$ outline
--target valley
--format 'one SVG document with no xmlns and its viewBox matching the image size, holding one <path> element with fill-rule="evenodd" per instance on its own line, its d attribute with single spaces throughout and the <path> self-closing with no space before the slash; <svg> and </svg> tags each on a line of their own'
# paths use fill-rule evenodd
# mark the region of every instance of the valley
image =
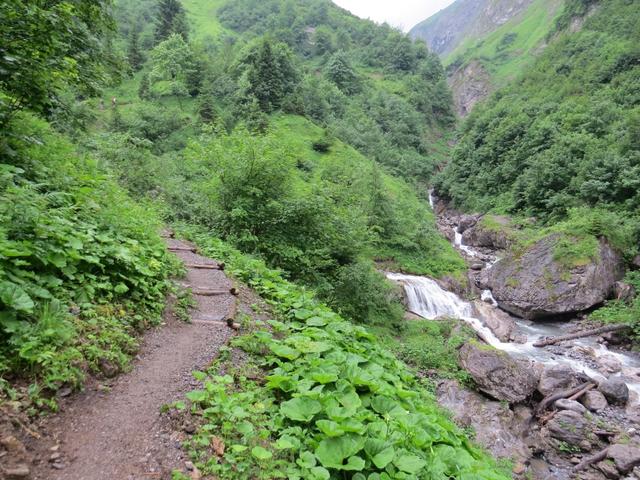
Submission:
<svg viewBox="0 0 640 480">
<path fill-rule="evenodd" d="M 328 0 L 81 0 L 48 2 L 9 0 L 0 4 L 0 479 L 47 479 L 296 480 L 471 480 L 634 480 L 640 477 L 640 130 L 640 11 L 637 0 L 457 0 L 408 32 L 359 18 Z"/>
</svg>

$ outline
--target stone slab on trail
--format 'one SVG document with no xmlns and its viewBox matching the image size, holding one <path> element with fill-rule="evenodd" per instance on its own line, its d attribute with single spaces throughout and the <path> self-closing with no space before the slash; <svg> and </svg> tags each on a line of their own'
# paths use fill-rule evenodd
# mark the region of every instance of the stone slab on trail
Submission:
<svg viewBox="0 0 640 480">
<path fill-rule="evenodd" d="M 62 413 L 45 420 L 40 428 L 47 440 L 44 452 L 51 446 L 58 445 L 59 459 L 53 465 L 43 453 L 31 478 L 45 480 L 105 480 L 170 479 L 172 469 L 184 469 L 186 458 L 181 446 L 181 433 L 175 431 L 169 419 L 160 413 L 163 405 L 182 399 L 185 393 L 197 387 L 197 383 L 191 375 L 191 371 L 205 368 L 234 334 L 233 330 L 220 323 L 184 323 L 167 313 L 164 324 L 146 333 L 141 343 L 141 348 L 131 371 L 111 381 L 110 390 L 99 385 L 73 397 L 64 407 Z M 222 271 L 188 269 L 187 280 L 193 289 L 229 289 L 233 284 Z M 191 315 L 226 316 L 237 298 L 230 293 L 204 299 L 196 296 L 197 306 Z M 192 244 L 169 238 L 168 242 L 174 253 L 186 263 L 218 264 L 214 261 L 191 252 Z"/>
</svg>

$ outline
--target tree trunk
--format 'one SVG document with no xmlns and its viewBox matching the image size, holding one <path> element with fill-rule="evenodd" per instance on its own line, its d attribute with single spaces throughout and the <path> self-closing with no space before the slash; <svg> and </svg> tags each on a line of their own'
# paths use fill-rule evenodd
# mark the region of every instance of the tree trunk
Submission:
<svg viewBox="0 0 640 480">
<path fill-rule="evenodd" d="M 630 328 L 628 325 L 618 324 L 614 325 L 610 325 L 593 329 L 566 335 L 544 339 L 532 344 L 536 347 L 542 347 L 550 345 L 554 345 L 563 341 L 571 340 L 585 337 L 598 335 L 604 333 L 624 330 Z"/>
</svg>

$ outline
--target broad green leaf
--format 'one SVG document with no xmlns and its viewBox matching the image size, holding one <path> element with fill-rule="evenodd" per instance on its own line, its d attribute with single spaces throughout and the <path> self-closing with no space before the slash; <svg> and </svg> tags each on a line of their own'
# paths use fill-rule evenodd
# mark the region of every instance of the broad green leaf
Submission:
<svg viewBox="0 0 640 480">
<path fill-rule="evenodd" d="M 195 391 L 188 392 L 185 396 L 191 401 L 195 403 L 203 402 L 203 401 L 207 399 L 207 392 L 199 390 L 193 390 Z"/>
<path fill-rule="evenodd" d="M 266 460 L 272 458 L 272 453 L 264 448 L 260 446 L 256 446 L 252 448 L 251 452 L 252 456 L 253 456 L 259 460 Z"/>
<path fill-rule="evenodd" d="M 407 473 L 413 474 L 419 471 L 426 465 L 426 461 L 422 459 L 417 456 L 409 454 L 405 454 L 397 458 L 393 461 L 394 465 L 401 470 Z"/>
<path fill-rule="evenodd" d="M 319 466 L 317 466 L 310 469 L 310 478 L 313 480 L 329 480 L 330 478 L 330 472 L 324 468 Z"/>
<path fill-rule="evenodd" d="M 345 433 L 338 423 L 330 420 L 323 419 L 316 422 L 316 426 L 328 437 L 336 437 L 341 435 Z"/>
<path fill-rule="evenodd" d="M 315 414 L 319 413 L 322 409 L 322 405 L 318 401 L 305 397 L 298 397 L 282 403 L 280 407 L 281 413 L 288 418 L 299 421 L 307 422 L 311 420 Z"/>
<path fill-rule="evenodd" d="M 300 466 L 304 468 L 311 468 L 317 465 L 316 458 L 314 454 L 308 451 L 303 451 L 295 462 Z"/>
<path fill-rule="evenodd" d="M 274 354 L 280 357 L 285 358 L 289 360 L 294 360 L 300 356 L 300 351 L 279 343 L 272 343 L 269 347 Z"/>
<path fill-rule="evenodd" d="M 365 465 L 365 460 L 358 456 L 353 456 L 348 459 L 347 464 L 343 465 L 342 468 L 343 470 L 354 471 L 360 471 L 364 469 Z"/>
<path fill-rule="evenodd" d="M 365 451 L 374 464 L 380 469 L 383 469 L 394 459 L 395 451 L 393 447 L 382 440 L 376 439 L 368 439 L 365 444 Z"/>
<path fill-rule="evenodd" d="M 354 455 L 361 450 L 364 445 L 365 439 L 359 435 L 351 434 L 347 434 L 339 437 L 325 439 L 320 442 L 316 450 L 316 456 L 320 461 L 322 465 L 328 468 L 333 468 L 342 469 L 344 460 Z"/>
<path fill-rule="evenodd" d="M 327 320 L 318 316 L 314 316 L 306 320 L 306 324 L 309 326 L 313 326 L 318 327 L 324 326 L 328 323 Z"/>
<path fill-rule="evenodd" d="M 19 311 L 30 313 L 33 311 L 35 305 L 30 296 L 19 286 L 10 282 L 2 282 L 0 285 L 0 301 L 10 308 Z"/>
</svg>

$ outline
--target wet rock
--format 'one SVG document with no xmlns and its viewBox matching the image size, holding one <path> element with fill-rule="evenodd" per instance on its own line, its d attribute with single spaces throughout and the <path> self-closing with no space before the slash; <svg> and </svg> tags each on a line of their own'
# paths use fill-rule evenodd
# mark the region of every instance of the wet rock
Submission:
<svg viewBox="0 0 640 480">
<path fill-rule="evenodd" d="M 472 270 L 479 271 L 483 269 L 484 267 L 484 263 L 480 262 L 474 262 L 473 264 L 472 262 L 469 268 Z"/>
<path fill-rule="evenodd" d="M 616 480 L 620 478 L 620 474 L 614 464 L 609 461 L 601 461 L 595 465 L 595 468 L 602 473 L 608 479 L 612 480 Z"/>
<path fill-rule="evenodd" d="M 20 464 L 13 467 L 4 469 L 4 479 L 9 480 L 22 480 L 30 478 L 30 471 L 29 467 L 25 464 Z"/>
<path fill-rule="evenodd" d="M 635 466 L 640 466 L 640 449 L 638 446 L 627 444 L 616 444 L 609 447 L 608 452 L 608 458 L 613 460 L 617 469 L 622 473 L 627 473 L 634 469 Z"/>
<path fill-rule="evenodd" d="M 634 298 L 636 293 L 634 287 L 631 285 L 621 281 L 619 281 L 614 284 L 614 298 L 621 301 L 628 302 Z"/>
<path fill-rule="evenodd" d="M 561 410 L 547 423 L 547 428 L 551 437 L 568 443 L 574 445 L 580 445 L 590 434 L 590 423 L 582 414 L 569 410 Z"/>
<path fill-rule="evenodd" d="M 471 376 L 481 390 L 496 399 L 515 403 L 523 401 L 529 397 L 535 390 L 539 379 L 532 372 L 532 366 L 517 362 L 504 352 L 474 341 L 466 343 L 459 351 L 459 361 L 461 365 Z"/>
<path fill-rule="evenodd" d="M 469 215 L 462 215 L 458 221 L 458 232 L 463 233 L 470 228 L 475 226 L 478 220 L 477 216 Z"/>
<path fill-rule="evenodd" d="M 512 253 L 499 260 L 486 274 L 486 281 L 500 307 L 516 315 L 529 319 L 539 319 L 551 316 L 584 311 L 603 302 L 612 292 L 614 283 L 622 277 L 624 270 L 621 257 L 603 240 L 599 243 L 597 259 L 579 263 L 572 267 L 564 266 L 555 260 L 556 245 L 564 239 L 560 234 L 552 234 L 536 242 L 524 252 Z"/>
<path fill-rule="evenodd" d="M 600 382 L 597 389 L 602 393 L 609 402 L 613 404 L 619 404 L 626 405 L 629 398 L 629 389 L 622 379 L 615 377 L 611 377 Z"/>
<path fill-rule="evenodd" d="M 608 406 L 608 402 L 604 396 L 601 392 L 592 390 L 585 393 L 581 398 L 581 403 L 589 410 L 594 412 L 598 412 L 604 410 Z"/>
<path fill-rule="evenodd" d="M 533 433 L 530 427 L 531 410 L 526 407 L 518 405 L 513 411 L 501 402 L 491 400 L 476 392 L 461 387 L 454 381 L 448 380 L 440 383 L 437 389 L 438 402 L 452 413 L 455 420 L 459 425 L 471 427 L 476 433 L 475 438 L 477 442 L 489 450 L 498 458 L 511 458 L 519 462 L 526 462 L 530 455 L 526 436 Z"/>
<path fill-rule="evenodd" d="M 510 225 L 510 219 L 506 217 L 496 216 L 486 216 L 472 228 L 467 229 L 463 234 L 462 238 L 463 244 L 478 247 L 482 247 L 502 250 L 508 248 L 512 242 L 512 229 Z"/>
<path fill-rule="evenodd" d="M 494 334 L 497 338 L 503 342 L 509 341 L 512 337 L 516 329 L 516 323 L 507 313 L 482 301 L 475 301 L 474 304 L 477 314 L 483 322 Z"/>
<path fill-rule="evenodd" d="M 569 388 L 577 386 L 579 382 L 576 374 L 569 365 L 562 364 L 546 366 L 542 371 L 537 389 L 542 395 L 547 396 L 558 390 Z"/>
<path fill-rule="evenodd" d="M 606 354 L 596 358 L 597 363 L 600 371 L 607 373 L 617 373 L 621 371 L 622 367 L 622 363 L 613 355 Z"/>
<path fill-rule="evenodd" d="M 554 404 L 557 409 L 562 410 L 569 410 L 581 414 L 585 413 L 587 410 L 583 405 L 576 401 L 567 399 L 558 399 Z"/>
</svg>

